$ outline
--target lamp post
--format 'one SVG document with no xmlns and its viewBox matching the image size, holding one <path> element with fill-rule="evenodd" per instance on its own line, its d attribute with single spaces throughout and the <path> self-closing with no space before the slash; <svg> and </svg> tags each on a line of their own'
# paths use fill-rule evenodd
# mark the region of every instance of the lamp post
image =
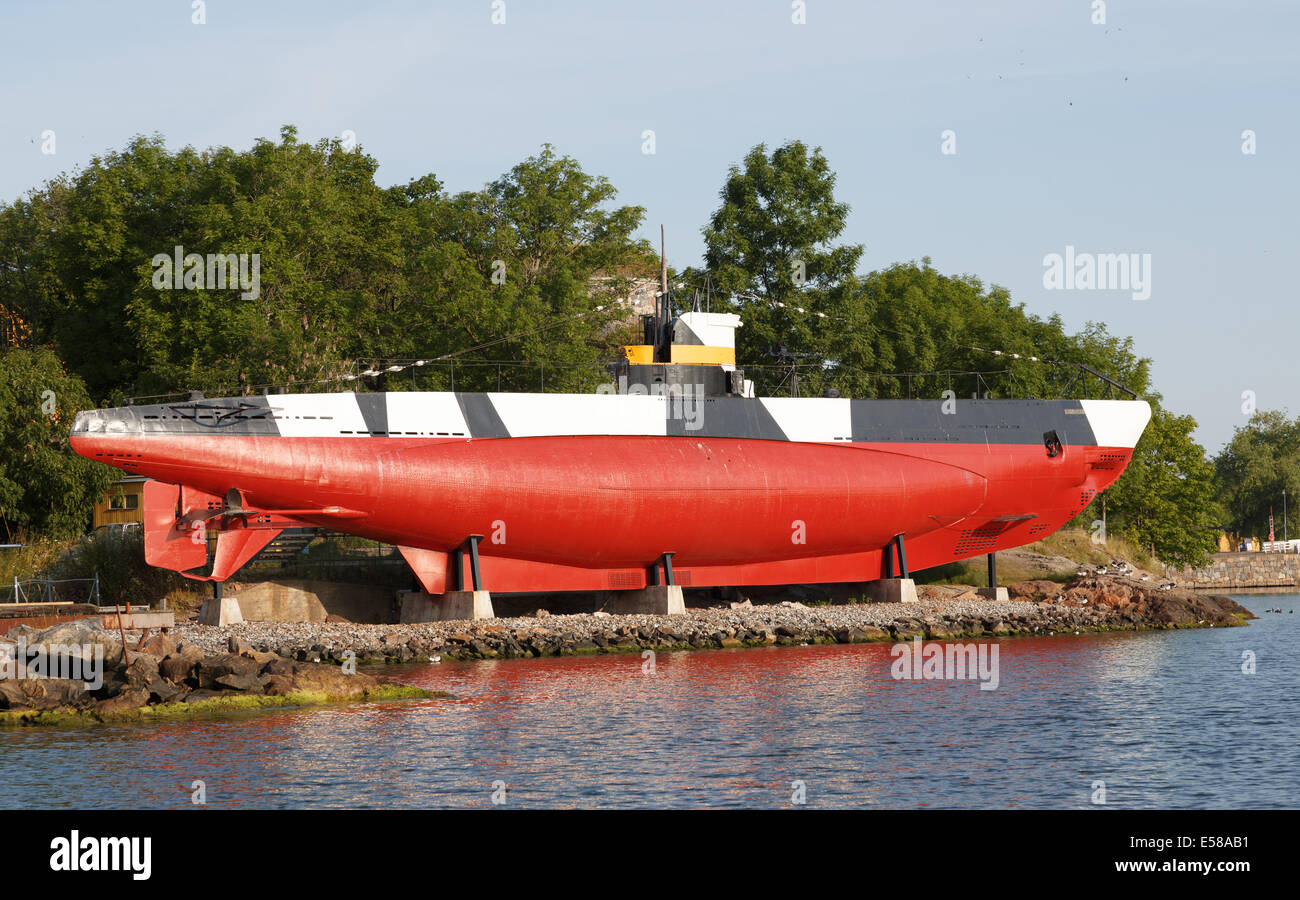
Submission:
<svg viewBox="0 0 1300 900">
<path fill-rule="evenodd" d="M 1286 502 L 1286 492 L 1283 488 L 1282 494 L 1284 509 L 1284 544 L 1288 541 L 1287 533 L 1287 525 Z"/>
</svg>

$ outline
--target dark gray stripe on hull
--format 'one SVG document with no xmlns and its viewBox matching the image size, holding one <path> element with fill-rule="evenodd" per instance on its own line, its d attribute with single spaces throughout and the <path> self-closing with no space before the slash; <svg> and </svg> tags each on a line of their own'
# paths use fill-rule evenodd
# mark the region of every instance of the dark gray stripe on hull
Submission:
<svg viewBox="0 0 1300 900">
<path fill-rule="evenodd" d="M 760 399 L 728 398 L 674 398 L 667 402 L 667 435 L 672 436 L 698 436 L 785 441 L 789 438 Z M 700 425 L 696 430 L 689 430 L 687 425 Z"/>
<path fill-rule="evenodd" d="M 125 424 L 127 434 L 234 435 L 241 436 L 279 436 L 280 430 L 274 418 L 272 398 L 256 395 L 246 397 L 226 398 L 124 407 L 103 411 Z"/>
<path fill-rule="evenodd" d="M 851 400 L 851 439 L 855 442 L 882 442 L 1028 444 L 1042 444 L 1044 432 L 1055 430 L 1064 446 L 1089 446 L 1095 443 L 1094 433 L 1079 401 L 996 400 L 956 400 L 952 401 L 952 413 L 944 414 L 944 401 L 888 400 Z"/>
<path fill-rule="evenodd" d="M 371 436 L 388 436 L 388 423 L 386 399 L 386 394 L 382 393 L 355 393 L 359 409 Z"/>
<path fill-rule="evenodd" d="M 456 397 L 472 438 L 508 438 L 510 434 L 488 396 L 484 394 L 457 393 Z"/>
</svg>

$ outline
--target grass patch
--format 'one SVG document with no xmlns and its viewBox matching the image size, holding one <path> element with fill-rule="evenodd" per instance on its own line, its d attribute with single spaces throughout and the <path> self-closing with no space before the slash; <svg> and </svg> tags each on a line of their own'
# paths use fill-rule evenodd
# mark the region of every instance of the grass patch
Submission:
<svg viewBox="0 0 1300 900">
<path fill-rule="evenodd" d="M 35 577 L 53 565 L 79 541 L 74 540 L 64 541 L 43 540 L 25 544 L 20 547 L 0 550 L 0 583 L 12 584 L 15 579 L 21 581 Z"/>
<path fill-rule="evenodd" d="M 1025 549 L 1047 555 L 1063 556 L 1077 562 L 1104 565 L 1115 559 L 1124 560 L 1138 568 L 1163 572 L 1163 565 L 1143 549 L 1121 537 L 1110 535 L 1103 546 L 1093 543 L 1091 533 L 1082 529 L 1063 529 L 1037 542 L 1027 545 Z"/>
<path fill-rule="evenodd" d="M 1109 537 L 1105 545 L 1093 544 L 1090 533 L 1081 529 L 1064 529 L 1044 539 L 1017 549 L 1048 556 L 1057 556 L 1072 560 L 1075 564 L 1106 565 L 1116 559 L 1123 560 L 1138 568 L 1158 572 L 1164 571 L 1161 563 L 1123 538 Z M 912 573 L 917 584 L 987 586 L 987 568 L 984 556 L 955 562 Z M 1077 577 L 1073 566 L 1054 572 L 1046 572 L 1016 561 L 1009 551 L 1002 551 L 998 558 L 998 583 L 1002 586 L 1029 580 L 1044 580 L 1065 584 Z"/>
</svg>

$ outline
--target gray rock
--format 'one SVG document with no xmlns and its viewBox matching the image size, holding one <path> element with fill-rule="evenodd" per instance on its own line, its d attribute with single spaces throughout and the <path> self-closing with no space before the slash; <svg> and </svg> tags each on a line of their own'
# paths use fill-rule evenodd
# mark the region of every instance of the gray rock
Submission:
<svg viewBox="0 0 1300 900">
<path fill-rule="evenodd" d="M 116 667 L 123 660 L 123 648 L 118 639 L 94 622 L 86 620 L 60 623 L 25 637 L 28 647 L 46 647 L 59 646 L 71 655 L 78 657 L 85 663 L 92 661 L 97 647 L 101 647 L 103 664 L 108 667 Z"/>
</svg>

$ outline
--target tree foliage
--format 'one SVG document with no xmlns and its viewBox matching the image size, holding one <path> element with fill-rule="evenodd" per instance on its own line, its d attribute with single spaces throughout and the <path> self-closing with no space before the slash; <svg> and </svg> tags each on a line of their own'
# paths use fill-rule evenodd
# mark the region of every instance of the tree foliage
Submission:
<svg viewBox="0 0 1300 900">
<path fill-rule="evenodd" d="M 306 145 L 286 126 L 278 142 L 259 140 L 247 152 L 222 148 L 169 152 L 160 137 L 134 139 L 124 150 L 94 158 L 83 170 L 57 178 L 15 203 L 0 207 L 0 311 L 30 327 L 32 341 L 51 343 L 98 398 L 185 391 L 248 392 L 263 384 L 313 383 L 356 370 L 359 358 L 443 356 L 520 333 L 526 335 L 460 357 L 552 365 L 553 388 L 567 386 L 559 366 L 584 367 L 589 381 L 599 359 L 614 352 L 612 300 L 626 290 L 626 276 L 646 268 L 650 249 L 632 236 L 644 213 L 640 207 L 613 207 L 614 187 L 548 146 L 482 190 L 449 195 L 433 174 L 387 189 L 375 185 L 376 159 L 331 139 Z M 185 289 L 171 289 L 154 257 L 174 257 L 178 246 L 182 255 L 245 255 L 258 261 L 257 289 L 183 282 Z M 426 386 L 447 375 L 446 367 L 433 367 Z M 473 382 L 473 367 L 460 376 Z"/>
<path fill-rule="evenodd" d="M 0 533 L 5 543 L 22 542 L 36 535 L 59 538 L 80 534 L 89 524 L 89 510 L 115 478 L 113 470 L 77 456 L 68 449 L 67 440 L 76 411 L 93 406 L 81 380 L 67 373 L 53 352 L 47 348 L 11 349 L 0 353 Z"/>
<path fill-rule="evenodd" d="M 1267 538 L 1269 512 L 1272 507 L 1275 515 L 1275 537 L 1282 539 L 1283 492 L 1292 499 L 1300 485 L 1300 419 L 1290 420 L 1284 411 L 1260 411 L 1254 413 L 1247 425 L 1236 429 L 1232 439 L 1214 460 L 1219 500 L 1223 506 L 1230 529 L 1244 536 Z"/>
<path fill-rule="evenodd" d="M 791 353 L 806 353 L 818 343 L 815 321 L 794 308 L 831 312 L 846 283 L 851 281 L 864 249 L 859 245 L 835 245 L 845 225 L 850 207 L 834 198 L 835 176 L 819 147 L 810 152 L 802 142 L 792 141 L 768 153 L 765 145 L 757 145 L 746 155 L 742 166 L 731 166 L 720 194 L 721 203 L 703 232 L 706 246 L 705 265 L 713 286 L 731 295 L 745 325 L 737 335 L 738 357 L 757 364 L 775 363 L 782 348 Z M 689 272 L 687 281 L 697 282 L 696 273 Z"/>
<path fill-rule="evenodd" d="M 1153 417 L 1140 439 L 1124 475 L 1106 492 L 1108 532 L 1120 535 L 1145 548 L 1153 548 L 1155 555 L 1168 564 L 1187 566 L 1202 564 L 1207 553 L 1215 549 L 1221 511 L 1215 500 L 1214 467 L 1190 435 L 1197 424 L 1191 416 L 1178 416 L 1164 409 L 1158 396 L 1151 398 Z"/>
</svg>

